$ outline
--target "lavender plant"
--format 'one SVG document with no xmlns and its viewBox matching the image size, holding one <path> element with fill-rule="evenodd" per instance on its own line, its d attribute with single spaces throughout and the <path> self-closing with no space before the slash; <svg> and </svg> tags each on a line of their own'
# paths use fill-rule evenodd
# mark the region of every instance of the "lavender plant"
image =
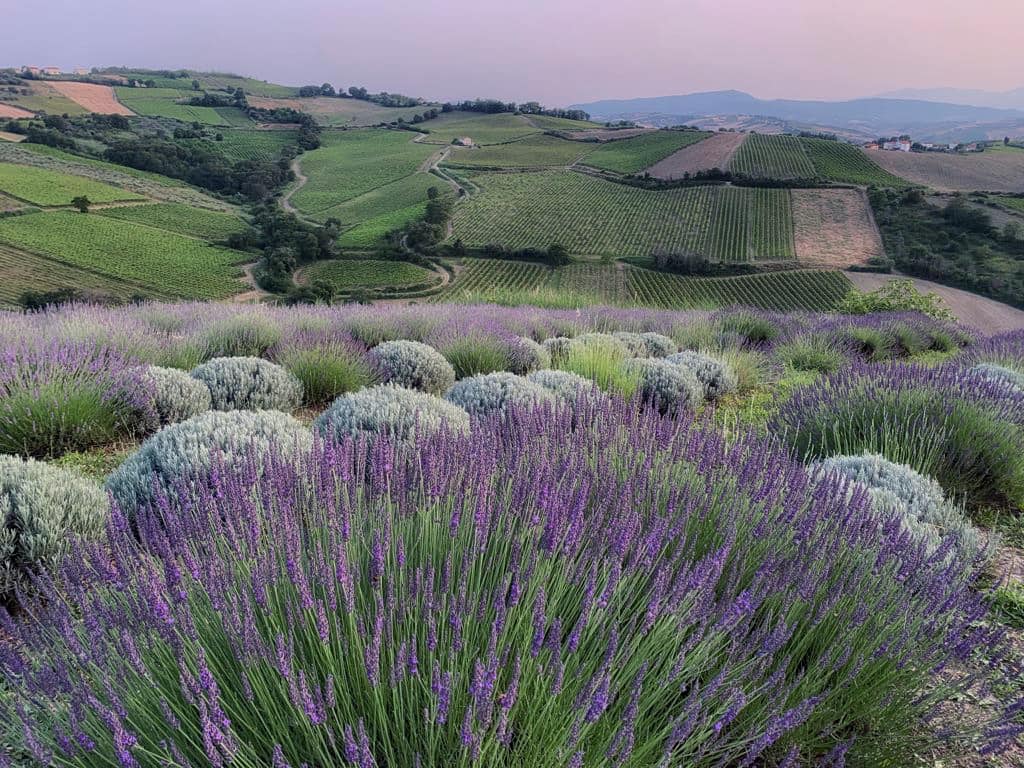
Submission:
<svg viewBox="0 0 1024 768">
<path fill-rule="evenodd" d="M 730 365 L 722 359 L 698 352 L 688 350 L 665 357 L 666 361 L 690 371 L 702 385 L 704 398 L 713 400 L 735 391 L 738 387 L 738 378 Z"/>
<path fill-rule="evenodd" d="M 238 410 L 273 410 L 287 412 L 295 410 L 302 403 L 303 389 L 301 381 L 282 367 L 258 358 L 248 357 L 213 358 L 191 371 L 191 376 L 206 385 L 210 391 L 212 406 L 215 410 L 225 411 Z"/>
<path fill-rule="evenodd" d="M 368 357 L 366 348 L 349 335 L 324 329 L 318 330 L 304 329 L 291 333 L 268 350 L 267 357 L 297 378 L 302 384 L 305 404 L 314 406 L 328 403 L 343 393 L 351 392 L 372 384 L 377 380 L 378 374 Z"/>
<path fill-rule="evenodd" d="M 186 420 L 211 409 L 212 401 L 209 387 L 203 382 L 178 369 L 149 366 L 144 374 L 152 385 L 154 410 L 159 425 L 166 425 Z"/>
<path fill-rule="evenodd" d="M 397 340 L 383 343 L 371 350 L 371 359 L 380 375 L 382 382 L 439 395 L 448 390 L 456 380 L 455 371 L 451 364 L 435 349 L 427 345 L 416 341 Z"/>
<path fill-rule="evenodd" d="M 941 737 L 970 738 L 990 755 L 1016 734 L 1015 701 L 987 719 L 957 717 L 956 703 L 973 690 L 1000 682 L 1000 635 L 979 621 L 988 609 L 969 586 L 974 576 L 905 537 L 879 538 L 867 495 L 831 477 L 813 487 L 806 472 L 768 444 L 746 437 L 727 444 L 720 435 L 623 405 L 589 406 L 588 430 L 575 430 L 566 410 L 511 414 L 501 431 L 446 432 L 366 458 L 357 441 L 319 442 L 308 459 L 257 456 L 181 481 L 195 492 L 161 510 L 138 510 L 134 534 L 117 511 L 103 546 L 79 548 L 30 605 L 32 622 L 2 621 L 13 642 L 0 656 L 0 674 L 16 698 L 6 714 L 23 725 L 20 746 L 43 765 L 384 766 L 749 766 L 823 764 L 896 765 Z M 991 660 L 981 680 L 962 671 L 966 661 L 982 650 Z M 152 555 L 138 557 L 137 534 Z"/>
<path fill-rule="evenodd" d="M 976 363 L 970 368 L 970 372 L 985 379 L 1007 385 L 1016 389 L 1024 393 L 1024 373 L 1014 369 L 990 363 Z"/>
<path fill-rule="evenodd" d="M 341 440 L 348 437 L 387 435 L 397 441 L 411 441 L 418 435 L 430 434 L 444 429 L 460 432 L 469 431 L 469 417 L 466 410 L 436 396 L 391 385 L 380 385 L 339 397 L 314 423 L 313 430 L 326 438 Z"/>
<path fill-rule="evenodd" d="M 567 402 L 574 402 L 581 397 L 603 397 L 593 382 L 568 371 L 546 369 L 530 373 L 526 378 L 530 381 L 553 393 L 558 398 Z"/>
<path fill-rule="evenodd" d="M 250 312 L 227 317 L 210 324 L 204 331 L 202 338 L 205 359 L 239 357 L 260 357 L 282 338 L 282 330 L 268 317 Z"/>
<path fill-rule="evenodd" d="M 459 380 L 445 395 L 446 400 L 462 408 L 472 416 L 487 416 L 497 413 L 505 413 L 517 407 L 527 407 L 553 403 L 556 399 L 547 389 L 523 377 L 505 372 L 486 373 Z"/>
</svg>

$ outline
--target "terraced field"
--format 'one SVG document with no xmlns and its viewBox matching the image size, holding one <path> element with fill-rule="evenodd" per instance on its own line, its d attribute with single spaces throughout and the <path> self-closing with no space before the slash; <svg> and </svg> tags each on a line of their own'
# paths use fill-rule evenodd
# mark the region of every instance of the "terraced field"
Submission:
<svg viewBox="0 0 1024 768">
<path fill-rule="evenodd" d="M 131 192 L 90 179 L 36 167 L 32 167 L 10 163 L 0 163 L 0 190 L 9 196 L 40 206 L 61 206 L 70 205 L 73 198 L 85 195 L 92 203 L 104 203 L 128 200 L 142 200 L 141 196 Z"/>
<path fill-rule="evenodd" d="M 739 304 L 777 310 L 831 310 L 852 286 L 848 278 L 839 271 L 794 270 L 721 278 L 702 278 L 682 276 L 619 264 L 579 264 L 553 269 L 536 263 L 487 259 L 467 259 L 449 288 L 434 298 L 439 301 L 460 300 L 480 301 L 517 299 L 522 300 L 561 294 L 580 299 L 585 303 L 604 303 L 666 308 L 712 307 Z"/>
<path fill-rule="evenodd" d="M 788 215 L 787 191 L 716 187 L 694 187 L 661 191 L 643 190 L 564 170 L 523 174 L 476 174 L 471 180 L 484 190 L 458 204 L 453 219 L 453 235 L 473 247 L 496 243 L 512 248 L 545 247 L 557 241 L 576 254 L 604 256 L 649 256 L 654 249 L 696 251 L 717 258 L 741 262 L 753 258 L 779 259 L 792 258 L 792 225 Z"/>
<path fill-rule="evenodd" d="M 302 270 L 302 282 L 325 281 L 337 290 L 343 292 L 355 289 L 394 288 L 408 289 L 435 285 L 440 282 L 440 275 L 430 270 L 407 262 L 384 260 L 354 260 L 348 259 L 317 262 Z"/>
<path fill-rule="evenodd" d="M 212 246 L 195 238 L 98 215 L 58 211 L 19 215 L 0 220 L 0 241 L 16 248 L 38 253 L 107 278 L 127 280 L 156 295 L 203 299 L 221 298 L 241 291 L 240 270 L 236 265 L 247 257 L 242 253 Z"/>
<path fill-rule="evenodd" d="M 430 132 L 424 142 L 436 144 L 451 144 L 453 140 L 468 137 L 477 145 L 498 144 L 516 140 L 534 134 L 541 134 L 543 130 L 534 125 L 524 116 L 510 113 L 488 114 L 458 111 L 440 114 L 437 118 L 423 123 L 420 127 Z"/>
<path fill-rule="evenodd" d="M 213 241 L 220 241 L 245 228 L 245 222 L 237 216 L 227 213 L 195 208 L 183 204 L 167 203 L 153 204 L 102 209 L 95 213 L 119 220 Z"/>
<path fill-rule="evenodd" d="M 815 168 L 800 139 L 795 136 L 750 134 L 739 147 L 729 164 L 729 171 L 756 178 L 795 179 L 815 179 Z"/>
<path fill-rule="evenodd" d="M 413 137 L 408 131 L 368 130 L 327 132 L 323 135 L 321 148 L 304 154 L 301 159 L 302 172 L 308 177 L 308 182 L 292 196 L 291 201 L 296 208 L 308 215 L 322 214 L 329 209 L 378 188 L 413 174 L 436 151 L 435 147 L 412 141 Z"/>
<path fill-rule="evenodd" d="M 488 168 L 523 168 L 568 166 L 583 158 L 596 148 L 594 144 L 571 141 L 542 134 L 508 143 L 471 148 L 455 147 L 446 163 L 457 166 Z"/>
<path fill-rule="evenodd" d="M 198 122 L 205 125 L 224 125 L 228 122 L 214 108 L 193 106 L 179 102 L 197 95 L 194 91 L 165 88 L 143 88 L 117 87 L 115 90 L 118 100 L 128 108 L 139 115 L 171 118 L 186 122 Z"/>
<path fill-rule="evenodd" d="M 587 154 L 584 163 L 589 166 L 622 174 L 636 174 L 680 150 L 697 143 L 708 137 L 709 133 L 698 131 L 657 131 L 629 138 L 606 142 Z"/>
<path fill-rule="evenodd" d="M 800 141 L 812 163 L 817 177 L 829 181 L 867 186 L 878 186 L 898 188 L 908 186 L 908 182 L 884 170 L 870 159 L 860 147 L 843 142 L 801 137 Z"/>
</svg>

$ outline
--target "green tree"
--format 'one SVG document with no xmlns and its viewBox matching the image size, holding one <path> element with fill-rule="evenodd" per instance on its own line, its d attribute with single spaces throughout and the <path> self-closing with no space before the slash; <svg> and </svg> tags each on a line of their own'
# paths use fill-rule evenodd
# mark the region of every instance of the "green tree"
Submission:
<svg viewBox="0 0 1024 768">
<path fill-rule="evenodd" d="M 82 195 L 83 196 L 78 196 L 72 199 L 71 204 L 82 213 L 88 213 L 91 202 L 86 196 Z"/>
<path fill-rule="evenodd" d="M 559 243 L 554 243 L 549 246 L 546 254 L 548 262 L 554 266 L 560 266 L 569 264 L 572 260 L 568 250 L 565 246 Z"/>
<path fill-rule="evenodd" d="M 192 89 L 196 91 L 200 90 L 201 84 L 200 86 L 200 82 L 196 79 L 193 79 L 191 85 L 192 85 Z"/>
</svg>

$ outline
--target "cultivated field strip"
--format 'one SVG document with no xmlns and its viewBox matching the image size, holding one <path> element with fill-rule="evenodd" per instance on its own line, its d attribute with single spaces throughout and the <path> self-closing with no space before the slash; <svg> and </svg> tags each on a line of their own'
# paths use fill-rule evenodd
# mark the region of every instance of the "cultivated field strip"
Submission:
<svg viewBox="0 0 1024 768">
<path fill-rule="evenodd" d="M 730 161 L 729 170 L 733 172 L 756 178 L 799 179 L 811 179 L 816 177 L 815 168 L 800 139 L 794 136 L 750 134 L 740 146 Z"/>
<path fill-rule="evenodd" d="M 662 130 L 600 144 L 596 149 L 588 153 L 582 162 L 586 165 L 596 168 L 622 174 L 636 174 L 680 150 L 706 139 L 711 134 L 700 131 L 684 131 Z"/>
<path fill-rule="evenodd" d="M 40 206 L 69 206 L 75 197 L 85 196 L 93 203 L 105 203 L 121 201 L 143 200 L 142 196 L 89 178 L 59 172 L 44 168 L 0 162 L 0 191 L 10 197 Z"/>
<path fill-rule="evenodd" d="M 860 147 L 843 142 L 810 138 L 801 138 L 800 140 L 813 164 L 816 176 L 824 180 L 836 182 L 868 186 L 872 185 L 899 188 L 909 185 L 906 181 L 884 170 L 870 159 Z"/>
</svg>

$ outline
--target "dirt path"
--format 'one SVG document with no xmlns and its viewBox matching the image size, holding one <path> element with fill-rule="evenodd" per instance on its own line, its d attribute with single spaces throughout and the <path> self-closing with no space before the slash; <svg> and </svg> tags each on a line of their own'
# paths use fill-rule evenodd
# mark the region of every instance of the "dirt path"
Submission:
<svg viewBox="0 0 1024 768">
<path fill-rule="evenodd" d="M 308 182 L 308 177 L 303 174 L 298 157 L 291 161 L 291 169 L 296 177 L 296 183 L 281 197 L 281 205 L 284 210 L 297 216 L 301 217 L 301 213 L 291 204 L 291 197 Z"/>
<path fill-rule="evenodd" d="M 957 317 L 960 321 L 985 333 L 991 334 L 1024 328 L 1024 311 L 988 298 L 963 290 L 920 279 L 896 275 L 856 272 L 845 272 L 859 290 L 874 290 L 895 279 L 911 279 L 918 291 L 936 293 Z"/>
<path fill-rule="evenodd" d="M 229 301 L 232 303 L 258 303 L 271 295 L 259 287 L 256 282 L 254 275 L 254 270 L 258 262 L 242 265 L 245 282 L 250 286 L 250 290 L 230 297 Z"/>
</svg>

